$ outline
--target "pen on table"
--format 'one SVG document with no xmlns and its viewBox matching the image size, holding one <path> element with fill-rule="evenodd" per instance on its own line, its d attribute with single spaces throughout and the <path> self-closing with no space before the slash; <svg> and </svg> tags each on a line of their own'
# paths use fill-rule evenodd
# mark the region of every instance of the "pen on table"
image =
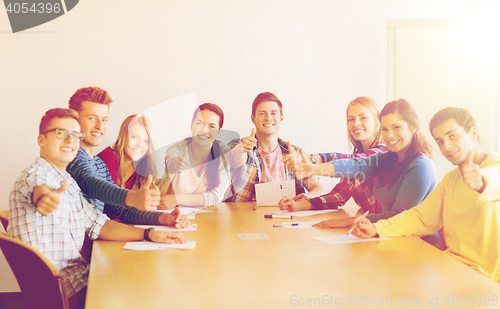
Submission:
<svg viewBox="0 0 500 309">
<path fill-rule="evenodd" d="M 346 235 L 347 236 L 353 231 L 357 224 L 357 223 L 353 225 L 349 230 Z M 369 212 L 369 210 L 368 210 L 362 215 L 360 220 L 364 219 Z"/>
<path fill-rule="evenodd" d="M 280 224 L 273 224 L 273 227 L 281 227 L 284 225 Z M 294 226 L 299 226 L 299 223 L 291 223 L 293 224 L 289 224 L 287 225 Z"/>
<path fill-rule="evenodd" d="M 291 219 L 294 217 L 290 215 L 277 215 L 267 214 L 263 216 L 265 217 L 263 218 L 280 218 Z"/>
</svg>

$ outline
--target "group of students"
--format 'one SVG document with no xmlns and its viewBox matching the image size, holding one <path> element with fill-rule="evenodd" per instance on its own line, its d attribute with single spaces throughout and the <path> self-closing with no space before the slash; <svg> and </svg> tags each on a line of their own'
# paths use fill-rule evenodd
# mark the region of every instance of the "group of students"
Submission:
<svg viewBox="0 0 500 309">
<path fill-rule="evenodd" d="M 347 133 L 353 148 L 353 154 L 325 153 L 310 155 L 278 137 L 279 128 L 284 119 L 282 104 L 274 94 L 267 92 L 259 94 L 253 101 L 251 119 L 254 125 L 250 135 L 225 145 L 217 139 L 224 122 L 224 113 L 216 104 L 204 103 L 197 108 L 191 121 L 191 136 L 171 146 L 165 153 L 165 175 L 157 178 L 151 123 L 142 115 L 131 115 L 122 122 L 116 143 L 96 155 L 95 148 L 100 145 L 107 130 L 109 108 L 112 101 L 108 93 L 97 87 L 79 88 L 69 100 L 69 109 L 58 108 L 47 111 L 40 123 L 38 141 L 41 156 L 20 175 L 11 192 L 8 234 L 30 244 L 47 256 L 62 273 L 71 308 L 81 308 L 84 303 L 88 271 L 88 253 L 90 249 L 84 239 L 129 240 L 146 240 L 158 242 L 187 241 L 181 233 L 135 228 L 109 219 L 117 219 L 124 223 L 186 227 L 190 221 L 176 208 L 170 213 L 155 210 L 173 208 L 178 205 L 207 206 L 222 202 L 245 202 L 255 200 L 255 184 L 294 179 L 297 196 L 284 198 L 278 203 L 281 209 L 296 211 L 311 209 L 338 208 L 352 197 L 362 210 L 371 213 L 366 217 L 326 220 L 315 225 L 321 228 L 356 226 L 352 233 L 359 237 L 419 235 L 432 244 L 437 242 L 439 229 L 447 252 L 496 281 L 500 281 L 500 202 L 500 156 L 482 150 L 475 121 L 467 110 L 451 107 L 440 111 L 431 119 L 430 130 L 443 155 L 458 168 L 448 173 L 439 184 L 429 145 L 421 131 L 418 116 L 414 108 L 403 99 L 387 103 L 381 111 L 374 100 L 367 97 L 358 97 L 347 105 Z M 325 176 L 342 178 L 332 191 L 326 194 L 318 176 Z"/>
</svg>

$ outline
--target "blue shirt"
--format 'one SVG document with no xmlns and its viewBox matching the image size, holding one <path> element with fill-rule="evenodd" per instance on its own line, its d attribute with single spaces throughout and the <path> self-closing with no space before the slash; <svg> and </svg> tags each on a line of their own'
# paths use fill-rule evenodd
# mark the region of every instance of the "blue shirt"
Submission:
<svg viewBox="0 0 500 309">
<path fill-rule="evenodd" d="M 427 155 L 422 154 L 409 163 L 399 176 L 397 181 L 389 186 L 382 183 L 380 177 L 376 182 L 373 190 L 374 196 L 381 205 L 383 212 L 378 214 L 373 214 L 366 217 L 371 221 L 375 222 L 379 220 L 389 218 L 401 212 L 416 206 L 420 204 L 437 185 L 437 173 L 433 162 Z M 380 158 L 388 152 L 382 152 L 366 158 L 358 158 L 343 160 L 331 161 L 335 168 L 335 177 L 348 178 L 370 177 L 379 176 L 375 167 L 379 164 Z"/>
</svg>

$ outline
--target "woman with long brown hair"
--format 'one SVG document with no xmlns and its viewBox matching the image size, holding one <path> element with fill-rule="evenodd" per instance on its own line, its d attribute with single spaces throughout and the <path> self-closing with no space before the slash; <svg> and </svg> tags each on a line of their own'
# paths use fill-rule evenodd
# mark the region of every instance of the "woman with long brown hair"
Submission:
<svg viewBox="0 0 500 309">
<path fill-rule="evenodd" d="M 294 166 L 295 171 L 302 177 L 313 175 L 330 176 L 339 178 L 356 179 L 366 179 L 366 177 L 378 177 L 373 189 L 373 195 L 382 207 L 382 212 L 366 216 L 373 222 L 391 217 L 403 211 L 418 205 L 435 187 L 437 183 L 437 173 L 431 157 L 431 148 L 422 133 L 420 128 L 418 116 L 415 109 L 403 98 L 386 104 L 380 113 L 381 135 L 389 151 L 380 153 L 364 158 L 358 158 L 339 160 L 313 165 L 303 153 L 304 160 Z M 352 225 L 354 218 L 345 219 L 330 219 L 317 224 L 318 227 L 348 227 Z"/>
</svg>

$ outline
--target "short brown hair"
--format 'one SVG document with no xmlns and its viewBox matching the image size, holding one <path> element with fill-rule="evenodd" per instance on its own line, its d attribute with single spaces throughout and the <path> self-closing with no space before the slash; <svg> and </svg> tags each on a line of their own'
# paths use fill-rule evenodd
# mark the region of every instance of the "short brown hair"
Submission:
<svg viewBox="0 0 500 309">
<path fill-rule="evenodd" d="M 54 108 L 47 111 L 43 117 L 41 119 L 39 127 L 39 134 L 41 134 L 46 131 L 50 122 L 53 118 L 70 118 L 74 119 L 78 122 L 79 120 L 78 113 L 75 111 L 71 109 L 58 108 Z"/>
<path fill-rule="evenodd" d="M 470 130 L 473 126 L 477 128 L 475 121 L 472 115 L 468 110 L 464 108 L 452 107 L 448 107 L 439 111 L 434 115 L 430 121 L 429 126 L 430 132 L 433 136 L 433 129 L 440 124 L 450 119 L 454 119 L 457 123 L 464 128 L 465 132 L 470 132 Z M 478 142 L 479 140 L 479 134 L 478 136 Z"/>
<path fill-rule="evenodd" d="M 198 113 L 204 110 L 208 110 L 216 114 L 219 118 L 219 129 L 221 129 L 223 125 L 224 121 L 224 114 L 222 110 L 218 105 L 211 103 L 203 103 L 196 109 L 193 115 L 192 122 L 190 123 L 193 123 Z"/>
<path fill-rule="evenodd" d="M 82 103 L 85 101 L 107 105 L 109 106 L 112 102 L 112 100 L 108 93 L 104 90 L 98 87 L 85 87 L 77 90 L 71 97 L 69 101 L 69 108 L 78 112 L 80 112 Z"/>
<path fill-rule="evenodd" d="M 255 116 L 256 110 L 258 106 L 260 103 L 270 101 L 275 102 L 278 104 L 280 111 L 281 116 L 283 113 L 282 103 L 280 101 L 277 97 L 277 96 L 272 93 L 268 92 L 263 92 L 265 93 L 260 93 L 254 100 L 252 104 L 252 115 Z"/>
</svg>

